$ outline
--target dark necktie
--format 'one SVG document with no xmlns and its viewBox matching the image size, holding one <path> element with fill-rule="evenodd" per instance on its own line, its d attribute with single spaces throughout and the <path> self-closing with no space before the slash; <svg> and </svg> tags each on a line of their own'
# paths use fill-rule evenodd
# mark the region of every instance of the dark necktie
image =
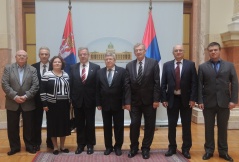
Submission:
<svg viewBox="0 0 239 162">
<path fill-rule="evenodd" d="M 83 65 L 82 73 L 81 77 L 83 85 L 84 83 L 85 85 L 86 77 L 86 72 L 85 65 Z"/>
<path fill-rule="evenodd" d="M 177 67 L 176 65 L 175 71 L 176 81 L 175 90 L 179 90 L 180 88 L 180 63 L 182 62 L 177 62 Z"/>
<path fill-rule="evenodd" d="M 141 64 L 139 66 L 137 78 L 136 78 L 139 85 L 141 85 L 142 77 L 142 63 L 140 60 L 139 64 Z"/>
<path fill-rule="evenodd" d="M 109 69 L 108 72 L 108 78 L 107 78 L 109 86 L 111 86 L 112 80 L 112 69 Z"/>
<path fill-rule="evenodd" d="M 218 72 L 217 66 L 218 62 L 213 62 L 213 65 L 215 73 L 217 74 Z"/>
<path fill-rule="evenodd" d="M 43 67 L 42 76 L 43 76 L 46 71 L 46 65 L 44 63 Z"/>
</svg>

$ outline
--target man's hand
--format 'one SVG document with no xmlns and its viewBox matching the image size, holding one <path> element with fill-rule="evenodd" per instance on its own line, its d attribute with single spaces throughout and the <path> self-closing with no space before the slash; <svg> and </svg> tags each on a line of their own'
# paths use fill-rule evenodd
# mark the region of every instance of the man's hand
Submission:
<svg viewBox="0 0 239 162">
<path fill-rule="evenodd" d="M 131 111 L 131 105 L 126 105 L 123 107 L 129 111 Z"/>
<path fill-rule="evenodd" d="M 199 109 L 203 110 L 204 108 L 204 104 L 198 104 Z"/>
<path fill-rule="evenodd" d="M 168 102 L 163 102 L 162 105 L 166 108 L 168 108 Z"/>
<path fill-rule="evenodd" d="M 17 96 L 15 99 L 16 102 L 20 104 L 25 102 L 26 98 L 23 96 Z"/>
<path fill-rule="evenodd" d="M 232 102 L 229 102 L 228 108 L 231 110 L 234 108 L 235 108 L 236 104 Z"/>
<path fill-rule="evenodd" d="M 160 104 L 158 103 L 160 102 L 154 102 L 153 104 L 153 108 L 156 109 L 158 108 Z"/>
<path fill-rule="evenodd" d="M 195 101 L 191 101 L 189 102 L 190 108 L 193 108 L 195 105 Z"/>
</svg>

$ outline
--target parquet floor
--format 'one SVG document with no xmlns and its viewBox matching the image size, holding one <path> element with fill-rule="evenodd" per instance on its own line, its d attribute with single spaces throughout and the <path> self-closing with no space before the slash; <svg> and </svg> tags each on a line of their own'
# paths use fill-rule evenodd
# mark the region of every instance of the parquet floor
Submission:
<svg viewBox="0 0 239 162">
<path fill-rule="evenodd" d="M 9 145 L 7 135 L 7 130 L 0 130 L 0 162 L 31 162 L 35 155 L 26 152 L 24 144 L 22 138 L 21 134 L 21 142 L 22 146 L 21 148 L 21 152 L 16 154 L 12 156 L 9 156 L 6 154 L 9 150 Z M 203 149 L 204 141 L 204 125 L 192 123 L 192 131 L 193 145 L 190 152 L 192 157 L 191 162 L 202 162 L 202 156 L 204 153 L 204 147 Z M 239 162 L 239 130 L 228 130 L 228 134 L 229 154 L 234 160 L 234 162 Z M 155 132 L 155 137 L 151 149 L 167 148 L 168 143 L 167 136 L 167 127 L 159 127 Z M 103 129 L 97 127 L 96 132 L 97 143 L 94 150 L 104 150 Z M 76 147 L 76 133 L 72 133 L 72 135 L 66 138 L 66 148 L 70 148 L 70 151 L 75 151 Z M 129 138 L 129 128 L 126 126 L 124 134 L 124 143 L 122 149 L 129 150 L 130 141 Z M 177 139 L 178 149 L 180 150 L 182 142 L 181 140 L 182 136 L 181 130 L 181 126 L 177 126 Z M 45 141 L 46 141 L 46 130 L 44 129 L 42 134 L 43 142 L 41 147 L 41 151 L 52 151 L 47 149 Z M 224 160 L 219 158 L 217 149 L 214 154 L 214 157 L 206 162 L 223 162 Z M 142 137 L 144 132 L 145 131 L 141 130 L 140 141 L 142 141 Z M 217 130 L 215 126 L 215 135 Z M 22 135 L 22 128 L 21 133 Z M 216 140 L 216 135 L 215 138 Z"/>
</svg>

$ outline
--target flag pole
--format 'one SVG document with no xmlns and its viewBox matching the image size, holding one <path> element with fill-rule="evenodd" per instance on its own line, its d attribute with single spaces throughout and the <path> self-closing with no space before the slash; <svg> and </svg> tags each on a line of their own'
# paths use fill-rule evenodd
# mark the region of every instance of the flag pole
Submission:
<svg viewBox="0 0 239 162">
<path fill-rule="evenodd" d="M 70 12 L 72 7 L 71 4 L 71 0 L 69 0 L 69 7 L 68 5 L 69 10 Z"/>
<path fill-rule="evenodd" d="M 152 0 L 150 0 L 149 3 L 149 9 L 151 12 L 152 8 Z"/>
</svg>

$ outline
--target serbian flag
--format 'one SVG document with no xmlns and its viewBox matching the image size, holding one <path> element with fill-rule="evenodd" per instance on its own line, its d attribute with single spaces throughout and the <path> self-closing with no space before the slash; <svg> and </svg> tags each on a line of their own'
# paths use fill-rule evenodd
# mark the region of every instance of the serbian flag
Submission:
<svg viewBox="0 0 239 162">
<path fill-rule="evenodd" d="M 76 55 L 75 44 L 73 32 L 73 27 L 72 22 L 71 11 L 69 10 L 66 22 L 61 44 L 59 54 L 65 61 L 65 63 L 66 65 L 64 70 L 69 74 L 71 65 L 76 63 Z"/>
<path fill-rule="evenodd" d="M 156 34 L 154 26 L 154 23 L 152 17 L 152 13 L 150 9 L 149 14 L 148 20 L 144 34 L 143 41 L 142 41 L 146 48 L 146 57 L 155 59 L 156 60 L 159 62 L 161 59 L 160 53 L 157 40 Z"/>
</svg>

